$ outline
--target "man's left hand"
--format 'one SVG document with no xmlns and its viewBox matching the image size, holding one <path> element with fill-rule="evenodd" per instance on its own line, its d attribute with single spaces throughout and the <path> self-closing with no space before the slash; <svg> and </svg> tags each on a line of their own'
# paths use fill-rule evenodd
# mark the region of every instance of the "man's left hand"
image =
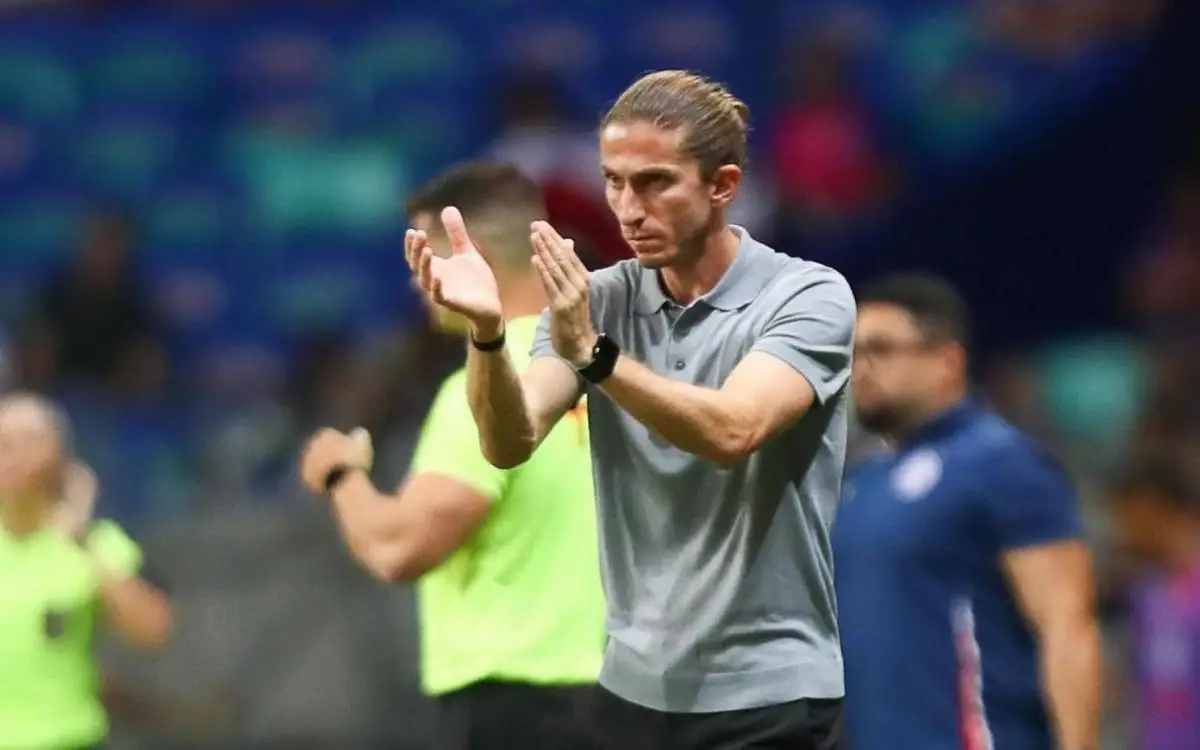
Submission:
<svg viewBox="0 0 1200 750">
<path fill-rule="evenodd" d="M 546 293 L 550 311 L 550 335 L 555 352 L 576 367 L 584 366 L 591 361 L 592 351 L 598 338 L 591 321 L 589 286 L 589 272 L 575 253 L 573 240 L 565 239 L 547 222 L 538 221 L 531 225 L 531 242 L 534 252 L 532 263 L 539 273 Z"/>
<path fill-rule="evenodd" d="M 314 492 L 323 493 L 327 490 L 325 484 L 330 472 L 339 467 L 356 470 L 370 471 L 373 461 L 373 452 L 369 434 L 360 428 L 347 434 L 328 428 L 322 428 L 310 439 L 303 450 L 300 465 L 301 478 L 306 486 Z"/>
</svg>

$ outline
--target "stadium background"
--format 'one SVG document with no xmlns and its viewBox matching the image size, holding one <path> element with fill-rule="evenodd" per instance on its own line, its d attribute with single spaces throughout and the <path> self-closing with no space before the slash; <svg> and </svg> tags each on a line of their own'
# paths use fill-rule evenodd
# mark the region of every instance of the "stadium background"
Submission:
<svg viewBox="0 0 1200 750">
<path fill-rule="evenodd" d="M 431 389 L 462 353 L 458 343 L 427 333 L 400 255 L 405 190 L 454 159 L 492 152 L 517 160 L 544 180 L 557 222 L 587 240 L 594 264 L 621 253 L 598 202 L 591 127 L 607 102 L 641 71 L 662 67 L 691 67 L 729 83 L 754 113 L 754 162 L 738 219 L 785 250 L 829 262 L 857 282 L 893 269 L 923 268 L 948 275 L 963 287 L 976 314 L 979 387 L 1013 419 L 1057 447 L 1081 482 L 1100 557 L 1114 674 L 1120 674 L 1123 565 L 1104 548 L 1103 473 L 1139 451 L 1185 460 L 1200 448 L 1200 361 L 1200 73 L 1198 4 L 1141 0 L 842 0 L 661 0 L 367 2 L 8 2 L 0 20 L 0 334 L 4 385 L 45 389 L 65 399 L 78 423 L 81 451 L 102 475 L 102 511 L 125 522 L 142 540 L 178 604 L 178 641 L 155 662 L 106 648 L 120 748 L 357 748 L 426 746 L 428 709 L 417 694 L 412 593 L 365 581 L 343 553 L 325 508 L 295 485 L 297 443 L 314 425 L 369 426 L 382 444 L 382 481 L 398 479 Z M 1113 683 L 1108 746 L 1125 747 L 1120 679 Z"/>
</svg>

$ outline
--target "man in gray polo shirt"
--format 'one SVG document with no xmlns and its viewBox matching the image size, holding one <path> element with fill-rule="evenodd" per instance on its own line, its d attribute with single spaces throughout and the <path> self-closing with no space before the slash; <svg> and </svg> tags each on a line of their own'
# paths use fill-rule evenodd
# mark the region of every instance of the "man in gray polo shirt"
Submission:
<svg viewBox="0 0 1200 750">
<path fill-rule="evenodd" d="M 467 365 L 471 403 L 484 453 L 497 467 L 520 465 L 578 397 L 587 392 L 604 581 L 608 602 L 608 647 L 594 712 L 600 744 L 610 750 L 715 750 L 776 747 L 825 749 L 837 746 L 843 688 L 829 537 L 843 467 L 847 426 L 846 388 L 856 307 L 846 280 L 829 268 L 776 253 L 725 221 L 725 211 L 736 194 L 746 151 L 747 109 L 722 87 L 684 71 L 661 71 L 641 78 L 620 96 L 600 125 L 601 160 L 608 200 L 636 257 L 589 276 L 568 241 L 543 221 L 531 226 L 533 258 L 549 300 L 529 367 L 519 374 L 503 351 L 503 317 L 490 270 L 470 241 L 457 210 L 442 215 L 455 251 L 449 259 L 422 253 L 408 260 L 432 299 L 466 316 L 473 325 Z"/>
</svg>

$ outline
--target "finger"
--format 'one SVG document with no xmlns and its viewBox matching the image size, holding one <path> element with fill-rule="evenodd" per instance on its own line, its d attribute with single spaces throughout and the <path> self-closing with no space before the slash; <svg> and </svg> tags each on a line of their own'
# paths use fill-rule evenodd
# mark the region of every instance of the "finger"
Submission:
<svg viewBox="0 0 1200 750">
<path fill-rule="evenodd" d="M 535 232 L 531 237 L 531 243 L 535 251 L 535 256 L 540 262 L 546 272 L 548 281 L 553 287 L 557 296 L 561 296 L 565 292 L 571 288 L 570 284 L 562 270 L 556 257 L 545 236 L 540 232 Z"/>
<path fill-rule="evenodd" d="M 550 267 L 565 291 L 575 294 L 584 292 L 587 288 L 587 277 L 577 273 L 571 263 L 571 259 L 574 255 L 574 244 L 573 240 L 562 239 L 555 231 L 543 232 L 542 240 L 553 263 Z"/>
<path fill-rule="evenodd" d="M 467 231 L 461 212 L 455 206 L 448 206 L 441 211 L 441 219 L 449 240 L 452 253 L 459 254 L 471 251 L 473 246 Z"/>
<path fill-rule="evenodd" d="M 574 287 L 582 291 L 587 288 L 588 275 L 574 250 L 575 246 L 574 240 L 566 239 L 554 246 L 556 259 L 562 267 L 566 276 Z"/>
<path fill-rule="evenodd" d="M 576 242 L 572 239 L 564 238 L 549 222 L 539 221 L 534 223 L 536 229 L 541 231 L 546 238 L 550 247 L 555 250 L 556 258 L 568 273 L 574 283 L 581 288 L 585 287 L 590 275 L 586 267 L 579 258 L 575 250 Z"/>
<path fill-rule="evenodd" d="M 431 290 L 433 280 L 432 267 L 433 255 L 432 250 L 426 247 L 422 249 L 417 266 L 417 276 L 418 282 L 421 288 L 427 290 Z"/>
<path fill-rule="evenodd" d="M 533 223 L 534 230 L 543 234 L 551 243 L 558 243 L 564 240 L 550 222 L 538 220 Z"/>
<path fill-rule="evenodd" d="M 364 428 L 359 427 L 351 431 L 350 436 L 355 445 L 357 453 L 356 458 L 360 465 L 369 470 L 373 464 L 373 447 L 370 433 Z"/>
<path fill-rule="evenodd" d="M 574 240 L 567 240 L 570 252 L 567 254 L 570 265 L 585 283 L 590 279 L 590 271 L 583 263 L 575 249 L 575 244 Z"/>
<path fill-rule="evenodd" d="M 554 306 L 562 295 L 553 277 L 540 256 L 536 255 L 531 258 L 531 266 L 536 270 L 541 281 L 549 303 Z"/>
<path fill-rule="evenodd" d="M 410 229 L 406 232 L 405 241 L 405 247 L 406 261 L 411 269 L 415 270 L 422 251 L 426 246 L 427 240 L 427 236 L 423 231 Z"/>
</svg>

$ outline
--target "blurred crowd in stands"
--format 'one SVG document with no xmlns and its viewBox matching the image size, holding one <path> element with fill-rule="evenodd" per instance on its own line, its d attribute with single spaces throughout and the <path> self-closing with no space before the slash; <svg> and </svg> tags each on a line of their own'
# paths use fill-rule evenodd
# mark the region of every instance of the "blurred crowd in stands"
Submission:
<svg viewBox="0 0 1200 750">
<path fill-rule="evenodd" d="M 239 3 L 197 2 L 12 3 L 0 22 L 0 356 L 5 384 L 63 396 L 79 424 L 81 448 L 105 481 L 104 509 L 138 529 L 202 507 L 298 496 L 293 476 L 297 441 L 317 425 L 364 426 L 376 434 L 381 466 L 397 479 L 433 388 L 461 355 L 461 343 L 427 331 L 399 255 L 405 190 L 452 160 L 487 152 L 515 162 L 542 181 L 554 224 L 578 240 L 592 266 L 607 265 L 627 252 L 603 203 L 593 136 L 594 118 L 627 81 L 648 67 L 694 67 L 728 82 L 752 106 L 755 154 L 736 220 L 782 249 L 833 264 L 856 281 L 897 266 L 926 268 L 953 276 L 981 317 L 979 388 L 1009 417 L 1056 447 L 1087 489 L 1099 545 L 1106 537 L 1102 501 L 1108 471 L 1144 453 L 1169 460 L 1200 476 L 1200 137 L 1199 100 L 1163 94 L 1141 121 L 1097 123 L 1099 106 L 1136 110 L 1170 60 L 1169 5 L 1153 0 L 764 2 L 717 0 L 653 3 L 578 0 L 570 4 L 445 0 L 432 8 L 404 2 Z M 1148 165 L 1124 190 L 1098 154 L 1111 152 Z M 1047 180 L 1073 195 L 1054 207 L 1030 195 Z M 1067 240 L 1048 248 L 1019 240 L 1059 225 Z"/>
</svg>

